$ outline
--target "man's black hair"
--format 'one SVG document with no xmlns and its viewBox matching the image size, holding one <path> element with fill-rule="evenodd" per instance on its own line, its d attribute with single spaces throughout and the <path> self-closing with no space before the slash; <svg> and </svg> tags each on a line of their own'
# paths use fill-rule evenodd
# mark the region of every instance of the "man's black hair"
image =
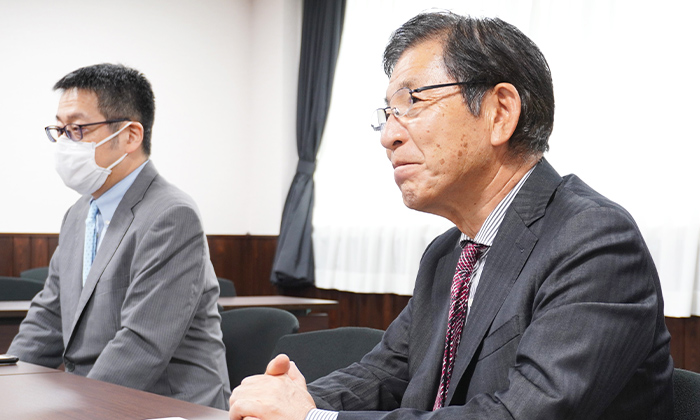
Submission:
<svg viewBox="0 0 700 420">
<path fill-rule="evenodd" d="M 151 138 L 155 107 L 154 95 L 150 83 L 143 74 L 136 70 L 119 64 L 111 64 L 106 63 L 80 68 L 66 75 L 54 85 L 54 90 L 61 90 L 65 91 L 73 88 L 95 92 L 98 99 L 98 109 L 107 120 L 125 118 L 140 122 L 144 128 L 142 145 L 144 153 L 149 157 L 151 150 Z M 122 124 L 114 124 L 112 128 L 115 132 Z"/>
</svg>

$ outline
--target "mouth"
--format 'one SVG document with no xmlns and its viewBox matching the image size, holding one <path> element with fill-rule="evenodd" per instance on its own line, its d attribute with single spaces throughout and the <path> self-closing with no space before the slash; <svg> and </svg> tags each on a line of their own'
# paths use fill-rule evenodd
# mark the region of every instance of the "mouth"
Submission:
<svg viewBox="0 0 700 420">
<path fill-rule="evenodd" d="M 393 165 L 395 182 L 400 185 L 408 179 L 417 169 L 419 165 L 415 163 L 404 162 L 400 162 Z"/>
<path fill-rule="evenodd" d="M 415 165 L 415 163 L 406 161 L 395 161 L 397 162 L 392 162 L 392 166 L 395 171 L 398 168 L 410 165 Z"/>
</svg>

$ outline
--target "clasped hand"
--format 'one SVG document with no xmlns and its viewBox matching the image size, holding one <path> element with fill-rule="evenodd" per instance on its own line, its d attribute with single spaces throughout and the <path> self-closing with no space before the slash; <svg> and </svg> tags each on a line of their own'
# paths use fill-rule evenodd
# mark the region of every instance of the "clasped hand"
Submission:
<svg viewBox="0 0 700 420">
<path fill-rule="evenodd" d="M 307 391 L 305 379 L 294 363 L 289 360 L 288 356 L 280 354 L 269 363 L 264 375 L 256 375 L 245 378 L 240 385 L 233 390 L 230 400 L 230 420 L 304 420 L 311 409 L 315 408 L 315 404 L 311 396 Z"/>
</svg>

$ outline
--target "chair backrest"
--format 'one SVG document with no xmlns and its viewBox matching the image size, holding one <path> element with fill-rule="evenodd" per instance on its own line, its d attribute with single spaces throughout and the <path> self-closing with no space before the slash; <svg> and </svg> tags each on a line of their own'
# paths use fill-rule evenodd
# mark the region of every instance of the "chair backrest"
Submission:
<svg viewBox="0 0 700 420">
<path fill-rule="evenodd" d="M 219 283 L 220 289 L 220 297 L 234 297 L 237 295 L 234 283 L 231 280 L 219 277 L 217 277 Z"/>
<path fill-rule="evenodd" d="M 287 354 L 296 364 L 308 383 L 341 368 L 348 366 L 354 362 L 360 361 L 363 356 L 371 350 L 380 342 L 383 335 L 383 330 L 358 327 L 343 327 L 335 329 L 308 332 L 284 336 L 278 342 L 274 350 L 274 355 L 282 353 Z"/>
<path fill-rule="evenodd" d="M 676 368 L 673 373 L 674 403 L 674 416 L 675 420 L 700 420 L 700 373 L 698 373 Z"/>
<path fill-rule="evenodd" d="M 297 332 L 299 327 L 298 319 L 291 313 L 282 309 L 262 307 L 258 308 L 244 308 L 225 311 L 221 313 L 222 321 L 221 326 L 223 334 L 223 340 L 226 347 L 226 358 L 231 388 L 237 387 L 244 378 L 251 375 L 264 373 L 267 365 L 271 359 L 275 345 L 280 337 Z"/>
<path fill-rule="evenodd" d="M 48 276 L 48 272 L 49 268 L 48 266 L 44 267 L 39 267 L 26 270 L 20 273 L 20 277 L 24 278 L 28 278 L 38 280 L 42 282 L 45 282 Z"/>
<path fill-rule="evenodd" d="M 31 300 L 36 294 L 42 290 L 44 286 L 44 282 L 28 278 L 4 277 L 0 277 L 0 300 L 4 301 L 8 301 Z"/>
</svg>

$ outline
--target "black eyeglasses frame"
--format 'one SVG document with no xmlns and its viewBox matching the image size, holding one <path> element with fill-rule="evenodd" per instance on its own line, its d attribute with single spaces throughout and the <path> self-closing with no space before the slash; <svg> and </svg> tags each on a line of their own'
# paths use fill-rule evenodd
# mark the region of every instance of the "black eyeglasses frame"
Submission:
<svg viewBox="0 0 700 420">
<path fill-rule="evenodd" d="M 455 82 L 431 85 L 423 86 L 415 89 L 411 89 L 406 87 L 397 90 L 392 96 L 403 89 L 407 89 L 411 99 L 411 103 L 403 115 L 408 114 L 416 99 L 421 100 L 413 96 L 414 93 L 419 93 L 428 90 L 445 87 L 461 85 L 478 85 L 486 83 L 481 80 L 477 81 L 463 82 Z M 382 110 L 385 116 L 383 124 L 380 122 L 379 126 L 372 125 L 373 131 L 381 131 L 388 120 L 391 113 L 397 118 L 402 116 L 398 109 L 394 107 L 388 106 L 383 108 L 379 108 L 374 111 L 378 114 Z"/>
<path fill-rule="evenodd" d="M 56 130 L 59 136 L 60 137 L 64 132 L 68 138 L 73 141 L 81 141 L 83 138 L 83 127 L 84 127 L 102 124 L 106 124 L 130 121 L 130 118 L 120 118 L 118 119 L 108 120 L 104 121 L 82 124 L 66 124 L 65 126 L 61 127 L 53 125 L 45 127 L 45 131 L 48 137 L 51 142 L 56 142 L 58 138 L 54 138 L 50 131 Z M 79 133 L 79 138 L 75 139 L 72 137 L 66 129 L 67 126 L 77 127 L 76 133 Z"/>
</svg>

